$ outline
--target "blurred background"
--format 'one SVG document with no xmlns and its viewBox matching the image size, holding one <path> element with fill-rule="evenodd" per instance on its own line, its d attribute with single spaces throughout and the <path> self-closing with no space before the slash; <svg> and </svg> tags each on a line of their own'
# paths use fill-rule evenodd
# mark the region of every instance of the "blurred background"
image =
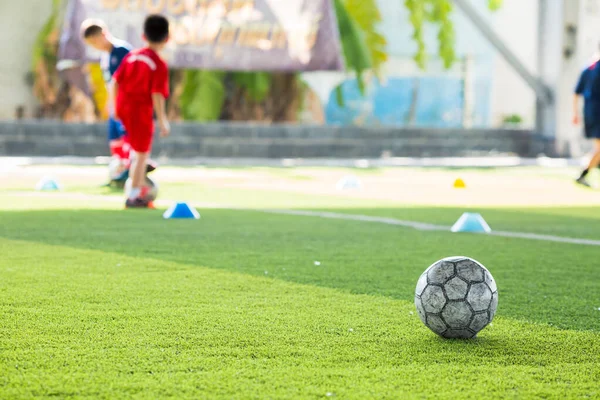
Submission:
<svg viewBox="0 0 600 400">
<path fill-rule="evenodd" d="M 499 155 L 580 157 L 588 149 L 579 129 L 570 125 L 572 92 L 580 71 L 596 57 L 599 44 L 600 2 L 591 0 L 326 0 L 335 14 L 334 22 L 339 34 L 321 43 L 321 52 L 340 53 L 344 67 L 337 70 L 255 70 L 252 58 L 243 61 L 245 71 L 223 70 L 174 66 L 171 72 L 172 95 L 168 106 L 170 119 L 181 122 L 170 140 L 158 145 L 156 152 L 165 157 L 372 158 Z M 91 156 L 107 154 L 104 127 L 107 93 L 98 61 L 88 54 L 76 67 L 85 77 L 86 86 L 78 85 L 57 69 L 62 37 L 64 42 L 70 19 L 69 9 L 78 1 L 56 0 L 28 0 L 26 8 L 22 2 L 4 1 L 0 6 L 0 23 L 5 40 L 1 41 L 0 79 L 3 95 L 0 99 L 0 151 L 5 155 Z M 116 3 L 115 9 L 127 18 L 126 7 L 117 0 L 82 1 L 86 4 Z M 118 36 L 130 35 L 121 23 L 108 27 Z M 235 2 L 222 2 L 230 12 Z M 197 8 L 212 2 L 193 2 Z M 161 1 L 149 2 L 160 7 Z"/>
</svg>

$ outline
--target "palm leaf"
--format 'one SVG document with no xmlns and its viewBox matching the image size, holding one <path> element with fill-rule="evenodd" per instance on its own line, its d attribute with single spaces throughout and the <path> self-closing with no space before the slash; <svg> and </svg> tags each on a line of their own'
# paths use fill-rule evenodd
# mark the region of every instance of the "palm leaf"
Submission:
<svg viewBox="0 0 600 400">
<path fill-rule="evenodd" d="M 344 56 L 347 68 L 355 71 L 359 74 L 372 67 L 372 61 L 369 50 L 366 43 L 365 36 L 358 24 L 351 16 L 341 0 L 335 0 L 334 3 L 338 19 L 338 23 Z"/>
<path fill-rule="evenodd" d="M 345 60 L 346 68 L 355 72 L 358 85 L 362 94 L 364 94 L 365 86 L 363 75 L 364 71 L 372 68 L 373 63 L 369 49 L 363 32 L 356 21 L 350 16 L 345 6 L 343 5 L 342 0 L 334 0 L 343 51 Z M 341 89 L 336 90 L 338 105 L 343 106 L 343 99 Z"/>
<path fill-rule="evenodd" d="M 450 68 L 456 60 L 455 47 L 455 31 L 452 19 L 453 8 L 451 0 L 404 0 L 405 7 L 409 10 L 410 15 L 409 20 L 414 29 L 412 38 L 417 43 L 417 52 L 414 57 L 416 64 L 422 69 L 426 69 L 427 57 L 427 52 L 423 35 L 424 24 L 429 23 L 438 27 L 438 53 L 444 63 L 445 68 Z M 492 11 L 497 11 L 503 4 L 503 0 L 487 0 L 488 8 Z"/>
<path fill-rule="evenodd" d="M 192 121 L 202 122 L 215 121 L 219 119 L 225 99 L 225 88 L 223 82 L 225 72 L 216 71 L 188 70 L 185 71 L 182 85 L 184 89 L 179 99 L 180 106 L 184 119 Z"/>
<path fill-rule="evenodd" d="M 370 55 L 371 67 L 377 76 L 380 77 L 382 65 L 389 59 L 386 50 L 387 42 L 384 36 L 377 31 L 377 26 L 382 20 L 377 4 L 376 0 L 342 0 L 341 3 L 349 16 L 356 24 L 360 29 L 364 43 Z"/>
<path fill-rule="evenodd" d="M 47 44 L 48 38 L 57 26 L 58 19 L 60 12 L 61 0 L 53 0 L 52 11 L 46 22 L 38 34 L 35 41 L 32 57 L 32 70 L 35 71 L 40 61 L 46 57 L 47 53 Z"/>
<path fill-rule="evenodd" d="M 264 72 L 233 72 L 232 77 L 233 81 L 240 87 L 246 90 L 247 95 L 255 102 L 262 102 L 268 95 L 270 91 L 272 82 L 272 74 Z"/>
</svg>

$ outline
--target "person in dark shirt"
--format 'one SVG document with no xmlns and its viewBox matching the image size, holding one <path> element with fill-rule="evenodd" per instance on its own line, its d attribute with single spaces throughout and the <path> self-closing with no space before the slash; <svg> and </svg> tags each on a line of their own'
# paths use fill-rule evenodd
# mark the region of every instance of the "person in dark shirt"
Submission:
<svg viewBox="0 0 600 400">
<path fill-rule="evenodd" d="M 100 64 L 109 95 L 112 93 L 112 78 L 126 56 L 134 48 L 128 43 L 112 36 L 108 30 L 104 22 L 100 20 L 88 19 L 81 24 L 81 35 L 87 45 L 101 52 Z M 126 133 L 123 125 L 114 118 L 114 99 L 109 98 L 107 103 L 109 116 L 108 127 L 108 138 L 111 155 L 125 161 L 129 159 L 127 147 L 125 140 Z"/>
<path fill-rule="evenodd" d="M 583 98 L 583 118 L 585 137 L 594 141 L 594 152 L 588 165 L 577 178 L 576 182 L 587 187 L 592 187 L 586 178 L 589 172 L 600 165 L 600 61 L 597 61 L 583 71 L 576 86 L 573 105 L 573 123 L 578 126 L 581 122 L 580 112 L 581 113 L 580 99 Z"/>
</svg>

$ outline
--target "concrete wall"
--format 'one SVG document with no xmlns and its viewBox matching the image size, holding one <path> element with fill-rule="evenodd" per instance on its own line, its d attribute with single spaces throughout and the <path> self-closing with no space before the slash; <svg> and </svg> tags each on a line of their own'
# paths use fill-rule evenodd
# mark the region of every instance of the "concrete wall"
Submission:
<svg viewBox="0 0 600 400">
<path fill-rule="evenodd" d="M 395 157 L 450 157 L 486 155 L 491 152 L 510 153 L 525 157 L 534 157 L 541 153 L 549 154 L 550 142 L 527 131 L 511 130 L 448 130 L 309 126 L 285 125 L 263 126 L 244 124 L 178 124 L 173 127 L 171 138 L 156 141 L 153 155 L 175 158 L 207 157 L 246 158 L 379 158 L 384 151 Z M 0 155 L 9 156 L 94 156 L 107 155 L 106 125 L 89 125 L 67 124 L 45 121 L 41 122 L 10 122 L 0 123 Z"/>
<path fill-rule="evenodd" d="M 26 115 L 30 116 L 36 103 L 31 89 L 26 82 L 26 74 L 32 69 L 32 51 L 37 35 L 51 13 L 52 5 L 51 0 L 27 0 L 26 2 L 10 0 L 0 0 L 0 23 L 2 35 L 0 42 L 0 53 L 2 57 L 0 61 L 0 85 L 1 89 L 0 104 L 0 120 L 14 118 L 16 106 L 26 106 Z"/>
</svg>

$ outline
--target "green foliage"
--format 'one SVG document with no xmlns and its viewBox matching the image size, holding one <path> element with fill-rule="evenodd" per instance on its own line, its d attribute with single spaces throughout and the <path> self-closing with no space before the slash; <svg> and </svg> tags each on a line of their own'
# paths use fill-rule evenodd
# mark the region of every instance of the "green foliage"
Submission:
<svg viewBox="0 0 600 400">
<path fill-rule="evenodd" d="M 413 39 L 417 45 L 417 51 L 414 57 L 416 64 L 422 69 L 426 68 L 428 56 L 424 36 L 424 30 L 427 24 L 431 24 L 438 27 L 438 54 L 442 58 L 445 68 L 450 68 L 457 59 L 455 51 L 455 31 L 452 19 L 453 8 L 451 0 L 405 0 L 405 5 L 410 14 L 410 22 L 413 27 Z M 495 11 L 499 9 L 503 4 L 503 0 L 488 0 L 488 6 L 490 10 Z"/>
<path fill-rule="evenodd" d="M 511 115 L 506 115 L 503 119 L 503 123 L 508 124 L 519 124 L 523 123 L 523 117 L 517 114 L 509 114 Z"/>
<path fill-rule="evenodd" d="M 377 24 L 382 20 L 375 0 L 334 0 L 343 53 L 347 70 L 355 72 L 360 93 L 364 94 L 366 86 L 363 75 L 366 70 L 373 71 L 377 77 L 381 77 L 380 67 L 388 60 L 385 37 L 377 31 Z M 343 107 L 344 101 L 341 86 L 335 88 L 337 103 Z"/>
<path fill-rule="evenodd" d="M 345 102 L 343 94 L 342 85 L 342 83 L 335 88 L 336 101 L 337 103 L 340 107 L 345 107 Z"/>
<path fill-rule="evenodd" d="M 438 21 L 439 27 L 438 35 L 439 49 L 439 54 L 444 62 L 445 68 L 449 69 L 456 60 L 455 45 L 455 32 L 453 23 L 450 17 L 452 12 L 452 5 L 449 0 L 437 0 L 434 4 L 433 10 L 431 14 L 431 20 Z"/>
<path fill-rule="evenodd" d="M 370 56 L 370 68 L 374 71 L 377 76 L 380 76 L 380 68 L 388 59 L 388 55 L 386 51 L 387 42 L 385 37 L 377 31 L 377 26 L 382 20 L 377 4 L 375 0 L 342 0 L 336 5 L 336 11 L 345 12 L 346 16 L 350 18 L 361 33 L 355 40 L 360 40 L 363 44 Z M 343 6 L 343 10 L 338 9 L 339 5 Z M 340 27 L 340 33 L 343 28 Z"/>
<path fill-rule="evenodd" d="M 272 74 L 265 72 L 236 72 L 232 74 L 232 79 L 238 87 L 244 89 L 247 96 L 252 100 L 256 102 L 262 102 L 268 95 L 270 91 L 272 82 Z"/>
<path fill-rule="evenodd" d="M 355 73 L 360 91 L 364 94 L 366 86 L 364 75 L 366 71 L 373 71 L 376 77 L 381 77 L 381 66 L 387 61 L 386 38 L 377 31 L 377 25 L 382 19 L 375 0 L 334 0 L 346 69 Z M 422 69 L 426 69 L 428 54 L 424 38 L 424 29 L 428 23 L 438 27 L 438 52 L 444 63 L 445 68 L 450 68 L 457 59 L 455 51 L 455 31 L 452 19 L 453 9 L 452 0 L 405 0 L 405 5 L 410 13 L 410 22 L 414 30 L 412 38 L 417 43 L 417 50 L 414 57 L 416 64 Z M 216 109 L 223 106 L 225 99 L 225 91 L 223 85 L 224 73 L 206 72 L 186 72 L 185 84 L 186 88 L 182 97 L 182 108 L 186 119 L 197 121 L 217 120 L 221 111 Z M 261 102 L 270 94 L 272 83 L 272 74 L 264 72 L 234 72 L 231 76 L 237 87 L 243 89 L 243 95 L 256 102 Z M 503 0 L 488 0 L 488 5 L 491 10 L 497 10 L 502 6 Z M 344 100 L 340 85 L 335 90 L 338 105 L 344 106 Z M 204 101 L 211 101 L 210 105 L 206 105 Z"/>
<path fill-rule="evenodd" d="M 184 79 L 182 84 L 184 89 L 179 101 L 184 119 L 192 121 L 205 122 L 218 120 L 225 100 L 225 90 L 223 82 L 225 73 L 218 71 L 188 70 L 184 72 Z"/>
<path fill-rule="evenodd" d="M 376 31 L 376 24 L 381 21 L 381 16 L 374 0 L 334 0 L 337 15 L 343 51 L 347 69 L 355 72 L 361 92 L 365 92 L 364 72 L 371 69 L 379 76 L 380 68 L 387 59 L 387 54 L 385 50 L 386 42 L 384 37 Z M 184 81 L 185 88 L 180 102 L 185 120 L 202 121 L 209 121 L 218 119 L 220 115 L 220 109 L 225 101 L 225 92 L 223 84 L 224 73 L 192 71 L 186 71 Z M 270 94 L 273 81 L 273 75 L 266 72 L 232 72 L 231 77 L 237 88 L 243 89 L 240 95 L 247 96 L 251 101 L 261 102 Z M 336 91 L 339 104 L 343 104 L 342 89 L 338 87 Z M 210 105 L 206 105 L 207 101 L 211 101 Z"/>
<path fill-rule="evenodd" d="M 412 37 L 417 46 L 417 51 L 414 56 L 414 60 L 421 69 L 424 69 L 426 65 L 427 59 L 426 47 L 424 39 L 423 27 L 425 20 L 425 5 L 423 0 L 405 0 L 405 5 L 410 12 L 410 22 L 413 27 L 413 35 Z"/>
<path fill-rule="evenodd" d="M 488 6 L 490 10 L 495 11 L 496 11 L 502 7 L 504 0 L 488 0 Z"/>
<path fill-rule="evenodd" d="M 32 60 L 32 70 L 35 71 L 38 64 L 41 60 L 45 60 L 49 62 L 50 66 L 56 64 L 57 54 L 48 47 L 48 39 L 51 34 L 57 27 L 62 4 L 62 0 L 52 0 L 52 11 L 46 22 L 37 35 L 33 49 Z"/>
<path fill-rule="evenodd" d="M 334 0 L 341 40 L 343 52 L 347 69 L 352 70 L 356 73 L 357 78 L 361 92 L 364 92 L 364 82 L 362 78 L 362 74 L 373 66 L 373 62 L 366 42 L 364 33 L 355 19 L 351 17 L 348 11 L 341 0 Z"/>
</svg>

